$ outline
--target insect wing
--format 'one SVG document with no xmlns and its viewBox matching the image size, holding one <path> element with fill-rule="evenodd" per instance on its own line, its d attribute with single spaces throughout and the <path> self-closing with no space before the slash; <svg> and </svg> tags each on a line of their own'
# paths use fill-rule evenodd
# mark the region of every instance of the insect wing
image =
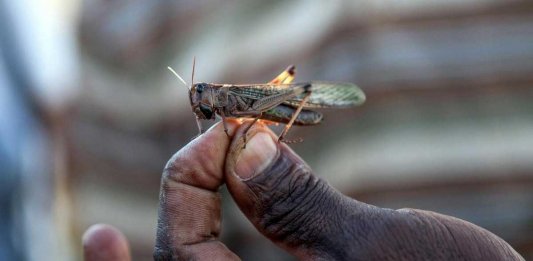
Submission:
<svg viewBox="0 0 533 261">
<path fill-rule="evenodd" d="M 322 82 L 311 82 L 311 95 L 308 100 L 304 105 L 304 108 L 340 108 L 357 106 L 363 104 L 366 99 L 364 92 L 359 87 L 354 84 L 350 83 Z M 299 95 L 299 96 L 284 103 L 294 106 L 298 106 L 304 95 Z"/>
<path fill-rule="evenodd" d="M 304 108 L 340 108 L 357 106 L 363 104 L 367 98 L 364 93 L 357 85 L 350 83 L 324 82 L 311 82 L 311 95 L 307 102 L 304 104 Z M 290 92 L 294 88 L 300 88 L 310 83 L 294 83 L 292 84 L 261 84 L 239 85 L 235 85 L 230 88 L 230 93 L 244 98 L 259 99 L 269 96 Z M 283 103 L 286 104 L 297 107 L 305 95 L 304 93 L 294 98 L 286 101 Z"/>
<path fill-rule="evenodd" d="M 308 83 L 298 83 L 294 84 L 255 84 L 235 85 L 231 86 L 229 92 L 230 94 L 242 97 L 244 98 L 259 99 L 269 96 L 281 94 L 291 92 L 291 88 L 300 88 L 306 85 Z"/>
</svg>

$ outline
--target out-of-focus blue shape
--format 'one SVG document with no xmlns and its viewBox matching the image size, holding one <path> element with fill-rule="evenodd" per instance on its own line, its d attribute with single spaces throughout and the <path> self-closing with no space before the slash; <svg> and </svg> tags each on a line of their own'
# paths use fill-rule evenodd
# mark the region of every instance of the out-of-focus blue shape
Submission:
<svg viewBox="0 0 533 261">
<path fill-rule="evenodd" d="M 16 51 L 11 48 L 13 39 L 10 34 L 9 22 L 1 24 L 0 35 L 0 131 L 0 228 L 0 260 L 21 260 L 24 256 L 24 228 L 21 222 L 22 198 L 22 186 L 23 154 L 26 137 L 36 131 L 34 117 L 28 107 L 23 83 L 17 81 Z M 3 4 L 0 8 L 0 13 L 6 13 Z M 9 21 L 7 16 L 2 15 L 4 21 Z"/>
<path fill-rule="evenodd" d="M 48 133 L 40 117 L 44 110 L 58 111 L 76 90 L 77 62 L 76 50 L 72 23 L 75 19 L 66 19 L 58 14 L 64 9 L 57 9 L 60 5 L 51 5 L 45 8 L 46 2 L 0 0 L 0 16 L 3 20 L 0 24 L 0 260 L 61 260 L 68 257 L 63 254 L 68 252 L 69 246 L 60 244 L 61 233 L 57 231 L 54 223 L 53 162 L 53 152 Z"/>
</svg>

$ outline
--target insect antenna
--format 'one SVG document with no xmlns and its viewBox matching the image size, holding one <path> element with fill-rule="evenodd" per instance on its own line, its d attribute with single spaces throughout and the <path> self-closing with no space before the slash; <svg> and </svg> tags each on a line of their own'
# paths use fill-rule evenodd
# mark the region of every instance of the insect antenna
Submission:
<svg viewBox="0 0 533 261">
<path fill-rule="evenodd" d="M 195 67 L 195 63 L 196 59 L 194 55 L 193 60 L 192 70 L 191 83 L 191 89 L 192 87 L 192 86 L 194 83 Z"/>
<path fill-rule="evenodd" d="M 167 68 L 181 81 L 184 85 L 188 87 L 188 85 L 181 76 L 170 67 L 168 66 Z"/>
</svg>

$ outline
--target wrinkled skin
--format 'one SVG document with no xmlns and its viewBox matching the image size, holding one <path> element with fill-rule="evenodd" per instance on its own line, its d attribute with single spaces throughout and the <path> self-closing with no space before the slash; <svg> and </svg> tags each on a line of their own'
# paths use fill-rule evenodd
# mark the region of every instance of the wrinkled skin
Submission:
<svg viewBox="0 0 533 261">
<path fill-rule="evenodd" d="M 224 132 L 222 126 L 218 124 L 183 148 L 171 158 L 164 170 L 161 183 L 159 215 L 154 260 L 240 260 L 218 238 L 220 230 L 221 206 L 219 187 L 226 183 L 233 198 L 245 215 L 262 234 L 290 253 L 302 260 L 524 260 L 507 243 L 493 234 L 477 226 L 462 220 L 432 212 L 412 209 L 391 210 L 369 205 L 344 196 L 324 181 L 313 175 L 311 168 L 285 144 L 265 141 L 271 138 L 273 142 L 277 138 L 269 129 L 258 123 L 247 133 L 248 144 L 244 150 L 242 134 L 247 125 L 229 121 L 229 138 Z M 87 260 L 129 260 L 127 244 L 119 232 L 107 226 L 89 229 L 84 238 L 84 253 Z M 94 259 L 89 254 L 94 255 L 103 253 L 114 258 L 108 259 L 104 256 Z M 263 137 L 260 141 L 254 143 L 254 137 Z"/>
</svg>

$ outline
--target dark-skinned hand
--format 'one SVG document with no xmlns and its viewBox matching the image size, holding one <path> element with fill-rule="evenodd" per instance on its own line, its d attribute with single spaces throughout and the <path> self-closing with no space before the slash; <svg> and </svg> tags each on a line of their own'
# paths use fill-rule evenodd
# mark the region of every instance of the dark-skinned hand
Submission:
<svg viewBox="0 0 533 261">
<path fill-rule="evenodd" d="M 514 249 L 497 236 L 482 228 L 462 220 L 432 212 L 412 209 L 391 210 L 366 204 L 345 196 L 314 175 L 308 165 L 284 143 L 278 143 L 276 135 L 262 124 L 256 124 L 247 134 L 248 141 L 244 150 L 242 134 L 247 125 L 229 120 L 229 137 L 225 134 L 221 123 L 217 124 L 176 153 L 165 166 L 161 182 L 159 216 L 154 254 L 154 260 L 240 260 L 219 239 L 221 219 L 221 202 L 218 190 L 225 183 L 238 206 L 258 231 L 282 248 L 302 260 L 524 260 Z M 128 244 L 124 236 L 117 230 L 107 225 L 94 225 L 83 236 L 84 260 L 130 260 Z"/>
</svg>

